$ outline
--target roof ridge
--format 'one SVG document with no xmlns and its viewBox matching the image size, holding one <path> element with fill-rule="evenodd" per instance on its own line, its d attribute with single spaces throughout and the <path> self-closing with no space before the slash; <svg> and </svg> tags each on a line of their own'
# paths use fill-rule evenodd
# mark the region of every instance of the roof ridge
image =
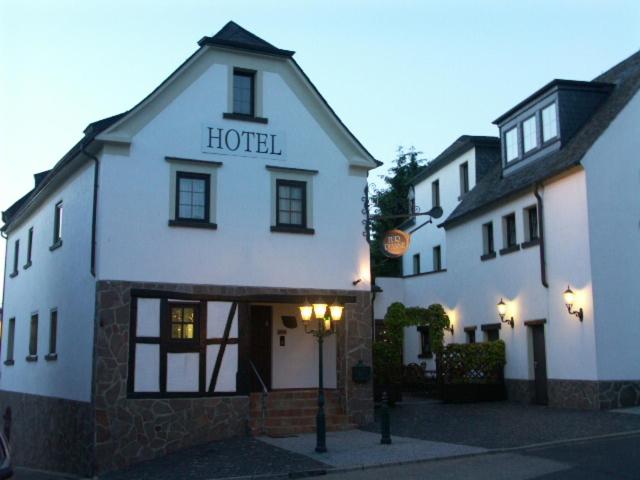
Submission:
<svg viewBox="0 0 640 480">
<path fill-rule="evenodd" d="M 233 21 L 229 21 L 225 26 L 212 36 L 205 36 L 198 42 L 198 46 L 213 45 L 229 47 L 287 57 L 291 57 L 295 52 L 281 49 L 277 47 L 241 26 Z"/>
</svg>

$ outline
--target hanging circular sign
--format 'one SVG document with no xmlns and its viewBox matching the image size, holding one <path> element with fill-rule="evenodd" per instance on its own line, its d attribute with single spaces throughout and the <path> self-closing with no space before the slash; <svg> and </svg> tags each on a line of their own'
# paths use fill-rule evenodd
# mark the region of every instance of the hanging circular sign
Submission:
<svg viewBox="0 0 640 480">
<path fill-rule="evenodd" d="M 382 251 L 385 256 L 392 258 L 396 258 L 405 254 L 409 247 L 411 239 L 410 235 L 402 230 L 395 229 L 385 232 L 382 241 Z"/>
</svg>

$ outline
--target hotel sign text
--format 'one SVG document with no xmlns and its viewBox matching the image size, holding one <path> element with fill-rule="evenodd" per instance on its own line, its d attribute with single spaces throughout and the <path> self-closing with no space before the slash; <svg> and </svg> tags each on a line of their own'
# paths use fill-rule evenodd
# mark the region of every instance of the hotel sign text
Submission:
<svg viewBox="0 0 640 480">
<path fill-rule="evenodd" d="M 203 125 L 202 130 L 202 151 L 206 153 L 275 159 L 285 159 L 285 137 L 284 132 L 275 131 L 271 132 L 258 131 L 249 129 L 225 128 L 213 125 Z"/>
</svg>

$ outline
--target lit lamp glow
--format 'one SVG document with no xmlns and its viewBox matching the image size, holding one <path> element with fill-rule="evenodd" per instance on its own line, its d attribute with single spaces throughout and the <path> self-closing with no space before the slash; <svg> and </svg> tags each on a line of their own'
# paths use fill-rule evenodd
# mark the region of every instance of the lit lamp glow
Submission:
<svg viewBox="0 0 640 480">
<path fill-rule="evenodd" d="M 502 297 L 496 306 L 502 323 L 504 323 L 509 324 L 513 329 L 515 324 L 513 316 L 509 319 L 504 320 L 507 312 L 507 305 L 503 300 Z"/>
<path fill-rule="evenodd" d="M 336 302 L 328 308 L 330 308 L 331 319 L 334 321 L 338 321 L 341 320 L 344 307 L 340 305 Z"/>
<path fill-rule="evenodd" d="M 575 298 L 575 294 L 571 289 L 569 285 L 568 285 L 566 290 L 563 292 L 564 300 L 566 306 L 569 313 L 578 317 L 581 322 L 583 321 L 583 311 L 582 307 L 577 310 L 572 309 Z"/>
<path fill-rule="evenodd" d="M 313 310 L 315 315 L 317 319 L 321 319 L 324 318 L 327 308 L 327 304 L 325 303 L 314 303 L 313 306 Z"/>
<path fill-rule="evenodd" d="M 313 313 L 313 306 L 307 302 L 306 301 L 305 304 L 299 307 L 302 320 L 306 322 L 310 320 Z"/>
</svg>

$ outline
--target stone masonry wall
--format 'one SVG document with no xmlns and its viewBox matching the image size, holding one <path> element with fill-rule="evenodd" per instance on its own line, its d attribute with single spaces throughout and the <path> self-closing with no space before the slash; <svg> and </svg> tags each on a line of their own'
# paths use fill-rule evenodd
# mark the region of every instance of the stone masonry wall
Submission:
<svg viewBox="0 0 640 480">
<path fill-rule="evenodd" d="M 371 366 L 370 298 L 368 292 L 179 284 L 165 284 L 113 281 L 99 281 L 97 285 L 97 303 L 94 369 L 95 439 L 96 473 L 101 473 L 119 468 L 193 445 L 227 437 L 247 434 L 249 410 L 248 396 L 156 399 L 127 399 L 127 388 L 131 289 L 156 290 L 205 295 L 249 296 L 266 295 L 356 296 L 356 304 L 346 304 L 344 323 L 338 328 L 337 371 L 338 387 L 345 410 L 358 424 L 373 420 L 373 404 L 370 384 L 358 385 L 351 381 L 351 369 L 360 359 Z"/>
<path fill-rule="evenodd" d="M 88 476 L 92 474 L 93 444 L 93 428 L 92 407 L 89 403 L 8 391 L 0 391 L 0 414 L 5 415 L 7 407 L 11 407 L 10 438 L 13 465 L 25 466 L 45 470 L 73 473 L 77 475 Z M 3 422 L 6 433 L 7 423 L 6 417 Z"/>
</svg>

